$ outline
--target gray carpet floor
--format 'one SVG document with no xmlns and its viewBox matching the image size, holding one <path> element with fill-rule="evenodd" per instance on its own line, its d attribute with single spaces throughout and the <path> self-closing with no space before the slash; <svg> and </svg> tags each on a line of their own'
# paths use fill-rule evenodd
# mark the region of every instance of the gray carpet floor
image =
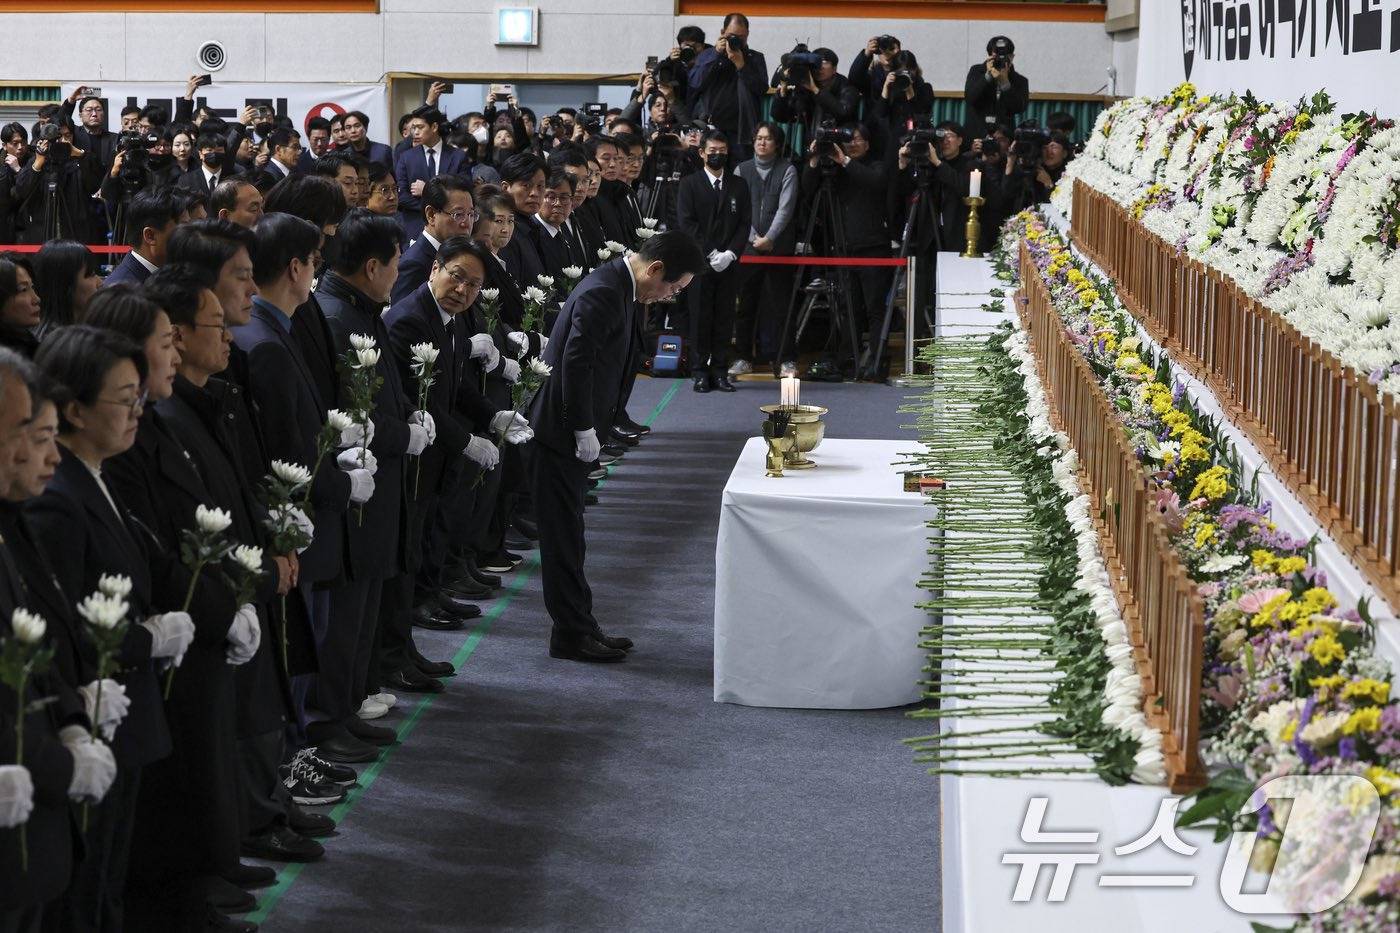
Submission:
<svg viewBox="0 0 1400 933">
<path fill-rule="evenodd" d="M 588 572 L 604 629 L 633 637 L 639 646 L 624 665 L 594 666 L 552 660 L 546 655 L 548 623 L 533 559 L 520 568 L 476 631 L 416 634 L 429 658 L 467 657 L 445 692 L 424 705 L 410 695 L 381 724 L 399 726 L 405 739 L 364 776 L 367 786 L 335 811 L 340 824 L 323 861 L 286 872 L 254 917 L 270 931 L 629 930 L 936 930 L 938 926 L 938 805 L 936 780 L 923 774 L 899 740 L 923 729 L 898 710 L 859 712 L 754 709 L 711 701 L 714 550 L 721 492 L 744 440 L 759 430 L 757 405 L 777 400 L 774 383 L 746 383 L 734 395 L 696 395 L 685 382 L 654 419 L 654 433 L 613 471 L 588 514 Z M 909 438 L 897 412 L 901 391 L 880 386 L 805 384 L 803 402 L 828 405 L 828 437 Z M 674 381 L 641 379 L 629 409 L 640 420 L 652 413 Z"/>
</svg>

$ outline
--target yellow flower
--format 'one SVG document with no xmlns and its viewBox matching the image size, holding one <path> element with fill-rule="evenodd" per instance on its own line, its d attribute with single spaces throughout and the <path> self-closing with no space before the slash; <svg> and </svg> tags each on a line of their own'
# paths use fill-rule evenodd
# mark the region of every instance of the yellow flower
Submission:
<svg viewBox="0 0 1400 933">
<path fill-rule="evenodd" d="M 1194 543 L 1197 548 L 1202 548 L 1212 540 L 1216 529 L 1212 523 L 1204 522 L 1196 529 L 1193 539 Z"/>
<path fill-rule="evenodd" d="M 1295 557 L 1280 558 L 1274 568 L 1275 572 L 1286 576 L 1303 571 L 1306 567 L 1306 560 L 1301 557 L 1293 556 Z"/>
<path fill-rule="evenodd" d="M 1364 775 L 1375 787 L 1380 796 L 1388 796 L 1400 788 L 1400 774 L 1377 765 L 1372 765 L 1365 770 Z"/>
<path fill-rule="evenodd" d="M 1391 684 L 1371 678 L 1365 678 L 1347 683 L 1342 688 L 1341 693 L 1342 699 L 1359 698 L 1368 700 L 1382 705 L 1388 702 Z"/>
<path fill-rule="evenodd" d="M 1250 555 L 1253 567 L 1257 570 L 1266 571 L 1270 570 L 1277 560 L 1276 556 L 1264 549 L 1260 548 L 1252 551 Z"/>
<path fill-rule="evenodd" d="M 1314 639 L 1309 648 L 1309 652 L 1319 665 L 1325 667 L 1343 660 L 1346 656 L 1346 651 L 1333 634 L 1328 632 Z"/>
<path fill-rule="evenodd" d="M 1230 488 L 1226 480 L 1227 470 L 1222 466 L 1217 465 L 1201 473 L 1198 477 L 1189 496 L 1190 500 L 1203 497 L 1209 500 L 1216 500 L 1222 498 L 1229 493 Z"/>
<path fill-rule="evenodd" d="M 1346 684 L 1346 678 L 1339 674 L 1315 677 L 1309 680 L 1309 686 L 1319 692 L 1319 699 L 1325 700 L 1331 692 Z"/>
<path fill-rule="evenodd" d="M 1369 707 L 1354 711 L 1342 727 L 1343 734 L 1352 735 L 1359 731 L 1364 732 L 1374 732 L 1378 730 L 1380 725 L 1380 709 L 1376 707 Z"/>
<path fill-rule="evenodd" d="M 1298 723 L 1298 719 L 1292 719 L 1280 732 L 1280 738 L 1282 742 L 1289 743 L 1293 741 L 1297 729 Z"/>
<path fill-rule="evenodd" d="M 1275 626 L 1278 621 L 1278 611 L 1289 602 L 1289 594 L 1285 592 L 1272 598 L 1256 613 L 1250 618 L 1250 628 L 1257 628 L 1265 626 Z"/>
</svg>

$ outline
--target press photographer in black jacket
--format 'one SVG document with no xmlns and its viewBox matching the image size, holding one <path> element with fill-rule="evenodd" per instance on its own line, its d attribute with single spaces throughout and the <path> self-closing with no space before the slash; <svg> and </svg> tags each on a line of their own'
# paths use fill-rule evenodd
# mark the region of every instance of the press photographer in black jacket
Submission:
<svg viewBox="0 0 1400 933">
<path fill-rule="evenodd" d="M 967 107 L 967 134 L 973 138 L 978 138 L 990 131 L 993 124 L 1016 125 L 1018 117 L 1029 104 L 1029 86 L 1027 78 L 1014 69 L 1015 45 L 1007 36 L 995 36 L 987 44 L 987 59 L 970 67 L 965 83 L 965 99 Z"/>
<path fill-rule="evenodd" d="M 810 138 L 818 126 L 828 123 L 843 124 L 858 118 L 861 99 L 860 91 L 837 71 L 838 57 L 831 49 L 824 48 L 808 51 L 805 45 L 799 43 L 793 50 L 783 56 L 779 67 L 773 76 L 773 85 L 776 89 L 771 111 L 772 119 L 780 123 L 801 123 L 805 129 L 804 138 Z"/>
</svg>

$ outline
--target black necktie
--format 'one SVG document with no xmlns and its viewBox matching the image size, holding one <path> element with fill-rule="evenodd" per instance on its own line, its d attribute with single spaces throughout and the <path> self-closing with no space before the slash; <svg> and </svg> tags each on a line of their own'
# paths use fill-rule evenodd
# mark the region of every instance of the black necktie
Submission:
<svg viewBox="0 0 1400 933">
<path fill-rule="evenodd" d="M 434 178 L 436 174 L 435 157 L 433 149 L 427 149 L 427 163 L 428 169 L 427 173 L 429 179 Z"/>
</svg>

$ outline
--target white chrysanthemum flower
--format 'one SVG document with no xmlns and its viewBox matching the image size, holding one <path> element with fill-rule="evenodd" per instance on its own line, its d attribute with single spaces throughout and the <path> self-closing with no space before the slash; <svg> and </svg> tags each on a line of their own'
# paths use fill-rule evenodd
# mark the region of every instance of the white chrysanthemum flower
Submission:
<svg viewBox="0 0 1400 933">
<path fill-rule="evenodd" d="M 98 591 L 107 597 L 119 599 L 126 597 L 132 590 L 132 581 L 128 576 L 117 574 L 113 575 L 101 574 L 98 581 Z"/>
<path fill-rule="evenodd" d="M 22 607 L 17 607 L 12 614 L 11 623 L 15 636 L 22 644 L 31 645 L 37 644 L 44 636 L 46 629 L 46 622 L 42 617 Z"/>
<path fill-rule="evenodd" d="M 358 367 L 362 369 L 368 369 L 376 366 L 380 357 L 380 351 L 372 348 L 355 350 L 358 362 Z"/>
<path fill-rule="evenodd" d="M 312 478 L 310 471 L 301 465 L 275 459 L 271 464 L 271 471 L 276 478 L 294 488 L 310 482 Z"/>
<path fill-rule="evenodd" d="M 226 510 L 198 505 L 196 509 L 195 520 L 200 530 L 208 534 L 218 534 L 226 530 L 232 523 L 231 514 Z"/>
<path fill-rule="evenodd" d="M 499 296 L 499 288 L 484 288 L 480 290 L 479 295 L 484 299 L 488 301 L 495 301 Z"/>
<path fill-rule="evenodd" d="M 376 345 L 376 341 L 374 337 L 363 334 L 352 334 L 349 339 L 352 347 L 358 351 L 373 349 Z"/>
<path fill-rule="evenodd" d="M 528 367 L 531 372 L 539 376 L 544 377 L 551 375 L 553 368 L 537 357 L 532 357 L 528 363 Z"/>
<path fill-rule="evenodd" d="M 541 288 L 548 289 L 552 287 L 554 283 L 554 278 L 550 275 L 537 275 L 537 282 Z"/>
<path fill-rule="evenodd" d="M 613 254 L 622 254 L 626 249 L 622 244 L 615 241 L 607 240 L 609 241 L 605 241 L 605 246 L 608 251 Z"/>
<path fill-rule="evenodd" d="M 331 409 L 326 412 L 327 419 L 327 423 L 336 430 L 343 432 L 352 426 L 354 422 L 350 415 L 338 409 Z"/>
<path fill-rule="evenodd" d="M 232 556 L 236 563 L 251 573 L 257 573 L 262 569 L 263 549 L 259 547 L 244 545 L 239 545 L 232 551 Z"/>
<path fill-rule="evenodd" d="M 106 630 L 114 629 L 125 617 L 129 608 L 128 604 L 120 598 L 104 596 L 101 592 L 90 594 L 77 604 L 77 612 L 93 627 Z"/>
<path fill-rule="evenodd" d="M 658 231 L 644 227 L 636 228 L 634 232 L 639 238 L 644 240 L 649 239 L 657 234 Z"/>
<path fill-rule="evenodd" d="M 545 292 L 537 286 L 528 286 L 523 293 L 522 297 L 526 302 L 543 303 L 547 297 Z"/>
<path fill-rule="evenodd" d="M 570 279 L 576 279 L 581 277 L 583 272 L 582 268 L 579 266 L 567 266 L 562 269 L 563 274 Z"/>
<path fill-rule="evenodd" d="M 410 346 L 410 352 L 413 358 L 420 363 L 429 364 L 435 363 L 440 353 L 439 348 L 434 344 L 430 342 L 422 342 Z"/>
<path fill-rule="evenodd" d="M 648 218 L 643 218 L 642 222 L 645 228 L 650 229 L 655 229 L 659 222 L 659 218 L 654 218 L 650 217 Z"/>
<path fill-rule="evenodd" d="M 606 246 L 597 250 L 597 254 L 600 260 L 607 261 L 612 257 L 612 251 Z"/>
</svg>

